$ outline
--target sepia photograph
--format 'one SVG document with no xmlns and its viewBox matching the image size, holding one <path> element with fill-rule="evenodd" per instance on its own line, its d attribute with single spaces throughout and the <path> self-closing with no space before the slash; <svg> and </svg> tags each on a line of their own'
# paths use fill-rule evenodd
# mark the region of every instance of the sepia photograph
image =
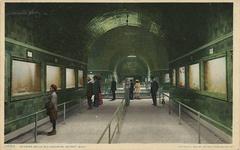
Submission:
<svg viewBox="0 0 240 150">
<path fill-rule="evenodd" d="M 239 149 L 239 97 L 240 84 L 238 63 L 239 49 L 236 39 L 237 25 L 236 12 L 240 14 L 238 1 L 224 1 L 186 2 L 154 1 L 113 1 L 92 1 L 21 1 L 2 1 L 1 19 L 4 31 L 1 36 L 3 43 L 1 61 L 2 94 L 3 116 L 2 128 L 4 149 L 148 149 Z"/>
</svg>

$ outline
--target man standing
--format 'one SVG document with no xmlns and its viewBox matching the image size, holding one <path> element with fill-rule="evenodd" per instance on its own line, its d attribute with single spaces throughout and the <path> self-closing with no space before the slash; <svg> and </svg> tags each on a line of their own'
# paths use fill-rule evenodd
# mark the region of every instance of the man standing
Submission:
<svg viewBox="0 0 240 150">
<path fill-rule="evenodd" d="M 99 106 L 99 93 L 101 93 L 100 86 L 100 82 L 97 76 L 96 75 L 92 78 L 94 79 L 93 87 L 94 101 L 94 106 L 97 107 Z"/>
<path fill-rule="evenodd" d="M 152 105 L 157 106 L 157 101 L 156 97 L 157 93 L 159 87 L 157 81 L 155 81 L 155 80 L 152 76 L 151 80 L 152 78 L 151 87 L 151 92 L 153 103 Z"/>
<path fill-rule="evenodd" d="M 92 109 L 92 102 L 93 88 L 93 82 L 92 84 L 91 79 L 89 76 L 88 78 L 87 81 L 88 79 L 87 88 L 87 95 L 88 105 L 88 109 Z"/>
<path fill-rule="evenodd" d="M 130 86 L 129 81 L 127 78 L 125 81 L 125 86 L 122 88 L 124 88 L 124 92 L 125 104 L 127 106 L 129 106 L 130 102 L 129 95 L 129 93 L 130 89 L 129 91 Z"/>
<path fill-rule="evenodd" d="M 116 98 L 115 94 L 116 88 L 116 82 L 114 78 L 112 78 L 111 87 L 112 96 L 113 96 L 112 100 L 115 100 Z"/>
<path fill-rule="evenodd" d="M 131 78 L 130 82 L 129 95 L 130 100 L 133 100 L 133 96 L 134 86 L 133 80 Z"/>
<path fill-rule="evenodd" d="M 52 124 L 52 131 L 48 132 L 47 136 L 48 134 L 48 136 L 55 135 L 56 133 L 56 126 L 57 114 L 58 110 L 57 105 L 57 96 L 56 92 L 57 90 L 57 86 L 55 84 L 51 84 L 50 88 L 51 96 L 50 94 L 49 99 L 45 106 L 47 110 L 47 115 L 49 115 L 50 121 Z"/>
</svg>

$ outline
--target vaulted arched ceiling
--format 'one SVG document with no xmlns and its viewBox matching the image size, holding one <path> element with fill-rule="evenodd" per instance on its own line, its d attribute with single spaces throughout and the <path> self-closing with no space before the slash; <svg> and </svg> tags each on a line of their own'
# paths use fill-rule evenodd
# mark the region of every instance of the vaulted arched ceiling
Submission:
<svg viewBox="0 0 240 150">
<path fill-rule="evenodd" d="M 167 55 L 168 55 L 166 48 L 164 44 L 164 39 L 157 36 L 151 32 L 150 32 L 144 28 L 129 26 L 122 26 L 110 30 L 97 39 L 93 45 L 89 54 L 88 65 L 89 69 L 92 70 L 96 69 L 99 70 L 103 69 L 104 70 L 109 70 L 113 71 L 118 62 L 123 58 L 130 55 L 134 55 L 138 57 L 143 59 L 148 65 L 151 70 L 164 69 L 168 68 L 168 59 Z"/>
<path fill-rule="evenodd" d="M 104 68 L 113 69 L 115 64 L 121 57 L 125 57 L 129 53 L 133 52 L 146 60 L 152 70 L 157 70 L 166 67 L 166 62 L 182 55 L 222 35 L 232 31 L 232 4 L 216 3 L 7 3 L 5 8 L 6 12 L 6 36 L 21 41 L 29 43 L 33 45 L 59 54 L 86 62 L 90 59 L 89 68 L 96 68 Z M 99 54 L 103 57 L 95 58 L 95 66 L 91 61 L 91 57 L 95 54 Z"/>
<path fill-rule="evenodd" d="M 161 30 L 161 26 L 157 23 L 146 13 L 135 11 L 131 11 L 125 9 L 121 10 L 117 10 L 99 15 L 93 18 L 89 23 L 87 27 L 88 32 L 91 37 L 88 43 L 89 55 L 88 66 L 90 71 L 95 69 L 99 70 L 103 69 L 104 70 L 108 69 L 112 71 L 116 64 L 122 57 L 126 57 L 131 54 L 136 55 L 143 58 L 147 63 L 151 69 L 164 69 L 168 68 L 167 63 L 168 59 L 168 53 L 166 52 L 166 48 L 163 41 L 164 34 Z M 159 58 L 164 55 L 164 58 Z"/>
</svg>

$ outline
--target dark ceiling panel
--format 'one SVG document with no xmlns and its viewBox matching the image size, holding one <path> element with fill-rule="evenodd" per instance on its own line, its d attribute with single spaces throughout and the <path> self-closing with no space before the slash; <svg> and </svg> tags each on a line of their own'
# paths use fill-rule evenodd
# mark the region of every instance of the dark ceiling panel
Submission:
<svg viewBox="0 0 240 150">
<path fill-rule="evenodd" d="M 168 51 L 170 60 L 182 55 L 203 44 L 210 41 L 215 37 L 228 32 L 232 30 L 232 3 L 152 3 L 75 3 L 6 3 L 6 21 L 23 20 L 20 24 L 32 31 L 34 37 L 39 37 L 34 40 L 36 41 L 40 41 L 35 44 L 53 50 L 64 51 L 68 50 L 77 51 L 78 55 L 82 55 L 86 52 L 86 48 L 91 50 L 95 41 L 99 41 L 88 32 L 87 27 L 89 23 L 93 18 L 101 16 L 106 13 L 111 12 L 116 12 L 120 10 L 124 10 L 138 12 L 142 18 L 146 15 L 152 21 L 160 26 L 161 35 L 159 36 L 159 40 L 166 40 L 163 44 Z M 218 31 L 213 31 L 214 27 L 225 32 L 218 33 Z M 112 16 L 104 16 L 104 19 Z M 11 28 L 5 31 L 10 32 Z M 96 22 L 97 26 L 101 22 Z M 96 38 L 101 38 L 105 36 L 100 36 Z"/>
</svg>

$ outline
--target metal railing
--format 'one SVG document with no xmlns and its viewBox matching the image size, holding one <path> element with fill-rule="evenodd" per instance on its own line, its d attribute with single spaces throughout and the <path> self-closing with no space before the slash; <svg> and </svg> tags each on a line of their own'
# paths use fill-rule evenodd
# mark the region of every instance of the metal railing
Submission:
<svg viewBox="0 0 240 150">
<path fill-rule="evenodd" d="M 181 119 L 182 107 L 186 108 L 191 111 L 195 113 L 196 114 L 197 114 L 198 130 L 198 142 L 200 145 L 201 141 L 201 117 L 204 118 L 209 121 L 223 128 L 229 132 L 232 133 L 232 129 L 213 119 L 192 108 L 181 102 L 168 95 L 163 92 L 161 92 L 162 97 L 164 100 L 164 96 L 168 97 L 169 99 L 169 114 L 171 114 L 171 110 L 173 109 L 171 105 L 171 101 L 173 101 L 177 103 L 178 105 L 178 114 L 179 124 L 181 124 Z"/>
<path fill-rule="evenodd" d="M 111 144 L 113 139 L 116 132 L 117 130 L 117 133 L 120 133 L 120 124 L 123 118 L 123 116 L 126 110 L 125 100 L 123 98 L 121 102 L 119 105 L 113 115 L 111 119 L 105 128 L 97 142 L 98 145 L 102 140 L 104 136 L 107 132 L 108 130 L 108 143 Z M 111 132 L 112 127 L 112 123 L 114 119 L 116 119 L 117 117 L 117 122 L 114 128 L 113 132 Z"/>
<path fill-rule="evenodd" d="M 24 116 L 20 118 L 10 121 L 5 123 L 5 127 L 6 126 L 15 122 L 28 118 L 34 116 L 34 141 L 36 144 L 37 140 L 37 136 L 38 120 L 38 116 L 41 112 L 42 113 L 46 111 L 46 109 L 42 109 L 42 110 L 35 112 L 29 115 Z M 65 123 L 66 117 L 66 105 L 72 102 L 77 102 L 76 100 L 73 100 L 69 101 L 62 103 L 58 105 L 57 106 L 59 107 L 63 105 L 63 123 Z"/>
</svg>

